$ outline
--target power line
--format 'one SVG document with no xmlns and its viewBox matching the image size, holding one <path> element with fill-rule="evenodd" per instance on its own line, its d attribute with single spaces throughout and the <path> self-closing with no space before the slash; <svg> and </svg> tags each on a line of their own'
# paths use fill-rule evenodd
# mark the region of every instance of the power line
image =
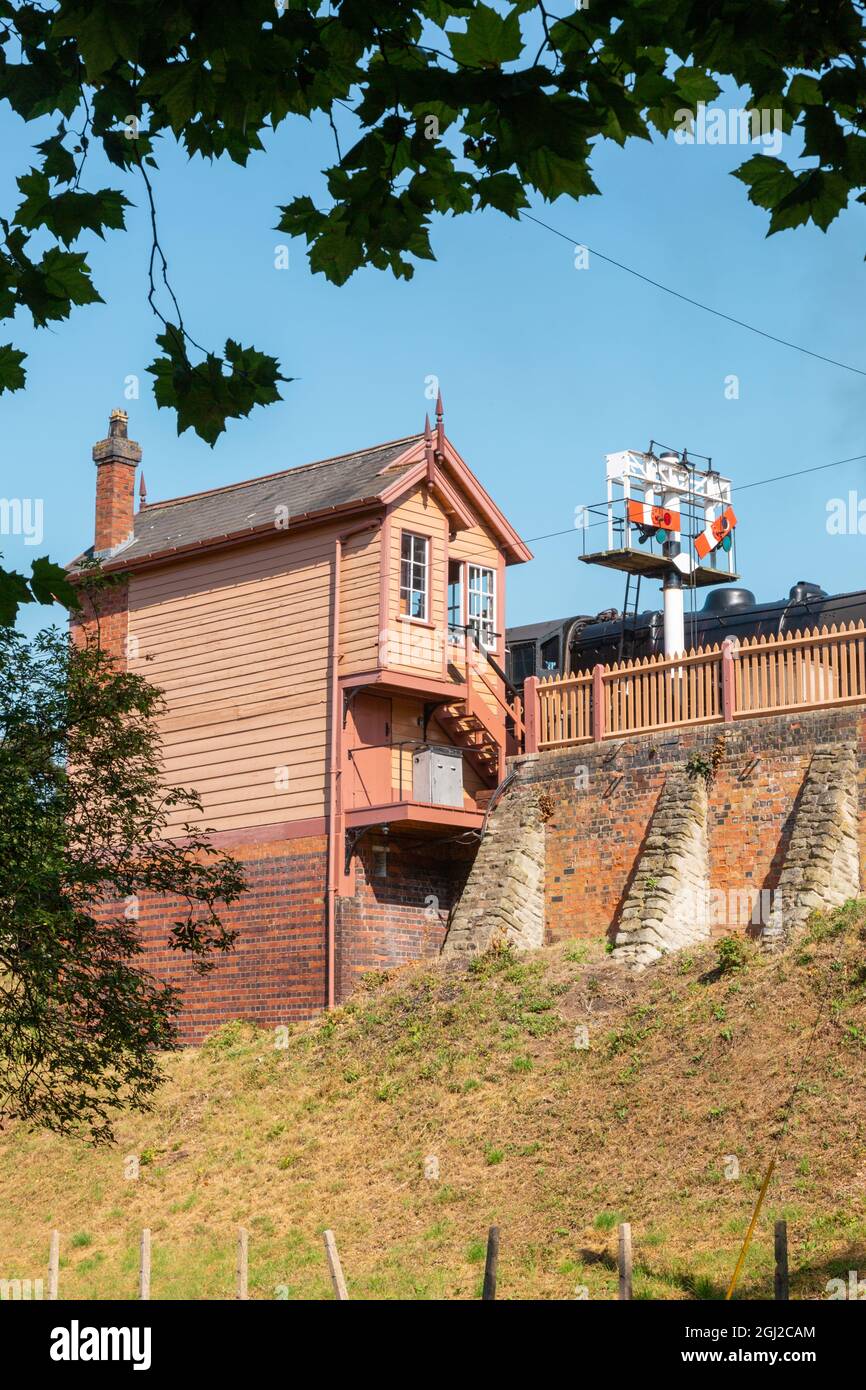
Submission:
<svg viewBox="0 0 866 1390">
<path fill-rule="evenodd" d="M 845 464 L 866 459 L 866 454 L 847 458 L 823 465 L 815 466 L 794 472 L 741 485 L 735 490 L 739 493 L 750 488 L 761 486 L 799 476 L 824 470 Z"/>
<path fill-rule="evenodd" d="M 866 370 L 824 355 L 768 332 L 684 294 L 611 257 L 605 255 L 575 238 L 570 236 L 524 210 L 520 215 L 522 219 L 531 221 L 571 244 L 582 247 L 599 259 L 684 302 L 771 341 L 823 362 L 866 377 Z"/>
<path fill-rule="evenodd" d="M 834 461 L 824 465 L 819 465 L 751 482 L 737 487 L 737 493 L 756 487 L 775 483 L 844 465 L 853 462 L 866 460 L 866 453 Z M 600 525 L 607 525 L 606 518 L 592 523 L 587 527 L 571 527 L 527 539 L 527 543 L 532 544 L 545 539 L 567 534 L 573 534 L 577 530 L 587 530 Z M 585 510 L 590 511 L 596 507 L 607 507 L 607 498 L 599 502 L 587 505 Z"/>
</svg>

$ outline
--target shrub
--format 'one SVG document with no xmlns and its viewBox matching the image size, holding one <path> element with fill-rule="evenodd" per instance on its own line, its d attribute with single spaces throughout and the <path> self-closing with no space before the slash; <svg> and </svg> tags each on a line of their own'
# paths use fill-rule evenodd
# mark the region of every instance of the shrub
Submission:
<svg viewBox="0 0 866 1390">
<path fill-rule="evenodd" d="M 734 936 L 726 936 L 719 941 L 716 946 L 717 964 L 719 971 L 723 974 L 730 974 L 746 967 L 748 957 L 745 945 L 741 938 Z"/>
</svg>

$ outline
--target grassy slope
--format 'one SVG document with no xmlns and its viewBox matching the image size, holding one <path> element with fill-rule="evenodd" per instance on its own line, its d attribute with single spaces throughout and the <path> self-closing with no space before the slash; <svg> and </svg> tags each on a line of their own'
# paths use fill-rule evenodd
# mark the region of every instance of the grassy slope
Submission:
<svg viewBox="0 0 866 1390">
<path fill-rule="evenodd" d="M 751 951 L 745 969 L 719 977 L 712 947 L 628 977 L 594 945 L 549 948 L 530 957 L 487 956 L 473 969 L 424 965 L 397 972 L 327 1018 L 292 1031 L 287 1049 L 244 1024 L 226 1025 L 203 1049 L 174 1055 L 154 1113 L 122 1120 L 115 1149 L 94 1151 L 83 1143 L 13 1129 L 0 1138 L 0 1278 L 43 1275 L 50 1228 L 62 1231 L 61 1295 L 98 1298 L 135 1296 L 138 1234 L 145 1224 L 153 1231 L 153 1297 L 220 1298 L 232 1296 L 236 1226 L 249 1227 L 251 1297 L 330 1297 L 320 1232 L 334 1227 L 352 1295 L 379 1298 L 477 1298 L 488 1224 L 501 1225 L 500 1297 L 571 1298 L 582 1284 L 593 1298 L 616 1297 L 615 1223 L 629 1218 L 634 1229 L 637 1297 L 719 1297 L 730 1275 L 822 997 L 824 1010 L 741 1286 L 745 1297 L 772 1297 L 772 1222 L 783 1214 L 789 1221 L 793 1297 L 820 1296 L 829 1277 L 866 1266 L 866 968 L 866 901 L 813 925 L 807 940 L 771 960 Z M 144 1154 L 139 1181 L 124 1179 L 124 1155 Z M 426 1154 L 439 1157 L 440 1182 L 424 1180 Z M 575 1025 L 590 1027 L 590 1050 L 574 1049 Z M 725 1154 L 739 1157 L 740 1180 L 725 1180 Z"/>
</svg>

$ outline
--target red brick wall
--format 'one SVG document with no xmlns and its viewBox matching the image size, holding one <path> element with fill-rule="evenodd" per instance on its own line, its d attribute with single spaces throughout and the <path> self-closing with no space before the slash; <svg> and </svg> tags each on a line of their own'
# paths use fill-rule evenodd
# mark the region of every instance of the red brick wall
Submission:
<svg viewBox="0 0 866 1390">
<path fill-rule="evenodd" d="M 474 857 L 474 846 L 464 846 L 455 842 L 420 844 L 414 840 L 403 845 L 395 836 L 388 843 L 388 879 L 374 876 L 373 844 L 383 843 L 379 838 L 365 838 L 357 848 L 354 897 L 338 899 L 336 981 L 338 1001 L 348 997 L 362 975 L 370 971 L 395 967 L 416 959 L 437 956 L 444 939 L 449 911 L 461 892 Z"/>
<path fill-rule="evenodd" d="M 555 806 L 546 830 L 546 931 L 549 940 L 612 934 L 667 771 L 683 766 L 694 750 L 706 756 L 723 734 L 726 750 L 709 794 L 710 887 L 730 893 L 776 888 L 795 805 L 811 755 L 817 743 L 855 742 L 859 748 L 861 808 L 866 808 L 866 714 L 856 706 L 630 738 L 545 753 L 522 763 L 521 777 L 551 792 Z M 866 882 L 866 816 L 861 821 L 861 871 Z"/>
<path fill-rule="evenodd" d="M 226 925 L 241 932 L 234 948 L 208 975 L 196 976 L 187 960 L 166 943 L 177 906 L 171 899 L 142 895 L 138 905 L 138 923 L 145 950 L 143 963 L 154 975 L 182 990 L 181 1041 L 196 1044 L 227 1019 L 242 1018 L 268 1028 L 313 1016 L 326 1004 L 326 837 L 237 846 L 230 851 L 243 863 L 249 888 L 242 898 L 220 914 Z M 438 955 L 445 934 L 448 912 L 462 889 L 473 855 L 472 846 L 406 843 L 390 841 L 387 880 L 375 877 L 371 844 L 359 846 L 354 897 L 338 899 L 336 933 L 336 986 L 338 1000 L 346 999 L 364 973 Z"/>
<path fill-rule="evenodd" d="M 97 470 L 94 546 L 97 551 L 109 550 L 126 540 L 133 528 L 136 463 L 123 460 L 112 460 L 98 463 Z"/>
<path fill-rule="evenodd" d="M 125 665 L 128 656 L 127 647 L 128 623 L 128 583 L 124 582 L 101 591 L 98 600 L 98 614 L 88 599 L 84 601 L 84 607 L 80 615 L 72 619 L 70 624 L 73 640 L 81 645 L 86 641 L 99 644 L 103 650 Z"/>
<path fill-rule="evenodd" d="M 143 894 L 138 905 L 138 922 L 144 946 L 144 964 L 156 977 L 181 989 L 185 1001 L 180 1025 L 182 1042 L 198 1042 L 227 1019 L 242 1018 L 267 1029 L 311 1016 L 326 1005 L 326 923 L 325 918 L 326 838 L 320 837 L 238 846 L 230 851 L 244 866 L 249 888 L 242 898 L 219 914 L 224 923 L 241 932 L 231 953 L 219 959 L 212 973 L 196 975 L 181 953 L 169 949 L 167 942 L 176 907 L 171 900 Z"/>
</svg>

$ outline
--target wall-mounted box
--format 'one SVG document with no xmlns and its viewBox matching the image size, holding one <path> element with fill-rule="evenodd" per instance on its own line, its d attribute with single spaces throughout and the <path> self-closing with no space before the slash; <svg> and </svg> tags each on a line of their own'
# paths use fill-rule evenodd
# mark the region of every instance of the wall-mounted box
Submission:
<svg viewBox="0 0 866 1390">
<path fill-rule="evenodd" d="M 463 809 L 464 803 L 463 780 L 463 760 L 461 750 L 450 746 L 430 745 L 415 751 L 413 758 L 413 797 L 415 801 Z"/>
</svg>

